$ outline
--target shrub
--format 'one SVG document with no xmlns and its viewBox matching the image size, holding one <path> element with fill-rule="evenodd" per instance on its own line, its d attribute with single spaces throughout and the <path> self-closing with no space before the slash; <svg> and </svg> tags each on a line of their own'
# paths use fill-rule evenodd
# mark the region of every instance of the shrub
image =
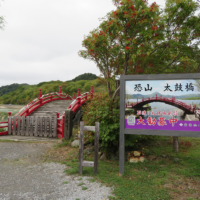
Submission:
<svg viewBox="0 0 200 200">
<path fill-rule="evenodd" d="M 100 150 L 106 152 L 114 152 L 118 149 L 119 145 L 119 141 L 120 115 L 120 110 L 112 107 L 114 105 L 110 98 L 105 94 L 95 94 L 92 100 L 87 103 L 83 108 L 83 120 L 87 126 L 94 126 L 96 122 L 100 122 L 100 130 L 99 137 L 101 145 L 100 144 L 101 148 Z M 154 138 L 153 136 L 141 135 L 126 135 L 125 140 L 125 146 L 128 147 L 133 147 L 133 146 L 137 147 L 139 142 L 141 142 Z M 90 132 L 86 132 L 87 137 L 91 139 L 89 140 L 94 140 L 94 136 L 92 137 L 90 136 L 94 134 Z"/>
</svg>

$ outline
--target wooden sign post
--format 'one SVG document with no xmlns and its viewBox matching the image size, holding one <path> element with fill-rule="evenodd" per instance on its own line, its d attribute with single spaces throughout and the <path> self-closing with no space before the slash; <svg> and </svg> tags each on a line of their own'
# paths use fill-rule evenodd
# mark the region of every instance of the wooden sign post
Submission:
<svg viewBox="0 0 200 200">
<path fill-rule="evenodd" d="M 84 122 L 82 120 L 80 123 L 80 132 L 79 149 L 79 173 L 82 174 L 82 170 L 83 166 L 88 167 L 94 167 L 94 173 L 97 173 L 98 169 L 98 160 L 99 142 L 99 122 L 97 122 L 96 121 L 95 126 L 84 126 Z M 84 138 L 84 131 L 95 131 L 95 144 L 94 157 L 94 161 L 83 161 L 83 156 Z"/>
</svg>

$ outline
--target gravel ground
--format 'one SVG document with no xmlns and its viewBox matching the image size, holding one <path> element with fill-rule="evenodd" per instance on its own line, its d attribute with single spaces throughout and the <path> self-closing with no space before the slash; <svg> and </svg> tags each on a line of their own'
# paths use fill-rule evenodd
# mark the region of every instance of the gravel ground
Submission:
<svg viewBox="0 0 200 200">
<path fill-rule="evenodd" d="M 92 183 L 87 180 L 92 177 L 70 176 L 66 175 L 66 174 L 62 172 L 68 168 L 66 166 L 59 163 L 52 162 L 48 163 L 43 162 L 40 155 L 44 154 L 48 149 L 52 147 L 52 143 L 36 143 L 14 142 L 0 142 L 0 200 L 69 200 L 77 200 L 75 199 L 84 200 L 104 200 L 108 199 L 108 196 L 113 196 L 112 194 L 113 188 L 106 187 L 98 183 Z M 83 191 L 83 187 L 87 187 L 87 189 Z"/>
</svg>

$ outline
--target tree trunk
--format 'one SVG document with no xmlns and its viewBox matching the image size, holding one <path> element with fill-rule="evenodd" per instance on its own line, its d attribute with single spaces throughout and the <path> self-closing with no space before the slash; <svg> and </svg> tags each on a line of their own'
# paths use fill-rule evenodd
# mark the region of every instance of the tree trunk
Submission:
<svg viewBox="0 0 200 200">
<path fill-rule="evenodd" d="M 107 81 L 108 94 L 110 98 L 112 98 L 111 89 L 111 87 L 109 81 Z"/>
<path fill-rule="evenodd" d="M 120 85 L 120 81 L 119 80 L 115 80 L 115 87 L 116 91 L 117 89 Z M 115 97 L 117 97 L 117 96 L 120 97 L 120 91 L 118 89 L 116 96 Z"/>
<path fill-rule="evenodd" d="M 173 136 L 173 147 L 174 151 L 179 152 L 179 145 L 178 136 Z"/>
</svg>

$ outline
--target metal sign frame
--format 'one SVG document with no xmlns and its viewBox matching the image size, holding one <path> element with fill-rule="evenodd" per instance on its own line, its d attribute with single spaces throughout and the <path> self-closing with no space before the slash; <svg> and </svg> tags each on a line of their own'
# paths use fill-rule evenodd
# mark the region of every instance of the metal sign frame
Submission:
<svg viewBox="0 0 200 200">
<path fill-rule="evenodd" d="M 137 81 L 142 80 L 140 81 L 155 80 L 174 80 L 195 79 L 200 79 L 200 73 L 191 73 L 185 74 L 187 73 L 183 74 L 166 74 L 146 75 L 121 75 L 120 78 L 120 138 L 119 145 L 120 143 L 119 150 L 119 173 L 121 176 L 124 172 L 125 154 L 125 134 L 131 134 L 152 135 L 173 136 L 199 137 L 200 137 L 200 130 L 198 131 L 186 131 L 160 130 L 140 129 L 125 129 L 125 82 L 128 81 Z"/>
</svg>

